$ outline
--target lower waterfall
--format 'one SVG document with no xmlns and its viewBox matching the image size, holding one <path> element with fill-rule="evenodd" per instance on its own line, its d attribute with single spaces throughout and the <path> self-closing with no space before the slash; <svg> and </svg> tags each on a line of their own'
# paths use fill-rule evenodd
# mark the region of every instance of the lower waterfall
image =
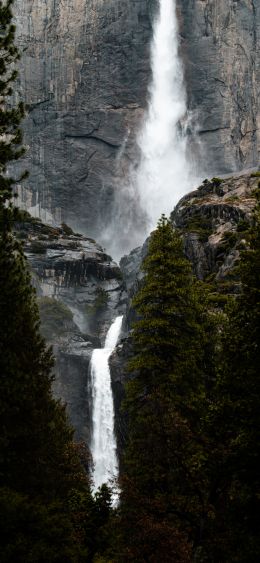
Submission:
<svg viewBox="0 0 260 563">
<path fill-rule="evenodd" d="M 119 316 L 112 324 L 107 334 L 104 347 L 103 349 L 95 349 L 93 352 L 90 365 L 92 396 L 92 419 L 93 425 L 92 432 L 92 436 L 90 448 L 93 461 L 93 470 L 92 474 L 93 484 L 93 490 L 96 491 L 102 484 L 107 483 L 111 480 L 115 480 L 118 476 L 118 467 L 116 439 L 114 429 L 114 408 L 109 363 L 109 358 L 117 343 L 120 335 L 123 320 L 123 316 Z"/>
</svg>

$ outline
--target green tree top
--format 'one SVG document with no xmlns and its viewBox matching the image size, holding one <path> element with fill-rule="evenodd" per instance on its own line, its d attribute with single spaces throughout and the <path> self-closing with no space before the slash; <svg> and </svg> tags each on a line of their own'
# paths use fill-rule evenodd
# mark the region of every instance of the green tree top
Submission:
<svg viewBox="0 0 260 563">
<path fill-rule="evenodd" d="M 183 250 L 183 243 L 180 236 L 173 228 L 169 220 L 163 215 L 159 221 L 157 229 L 152 233 L 147 256 L 142 264 L 145 276 L 141 287 L 132 304 L 141 315 L 134 327 L 133 333 L 135 352 L 134 360 L 130 364 L 130 370 L 137 370 L 149 389 L 163 384 L 165 375 L 166 381 L 174 388 L 175 396 L 185 395 L 187 401 L 187 392 L 191 397 L 193 388 L 197 388 L 199 379 L 198 372 L 202 360 L 203 334 L 201 326 L 201 317 L 203 310 L 199 302 L 199 296 L 198 285 L 192 274 L 191 265 L 184 255 Z"/>
<path fill-rule="evenodd" d="M 204 310 L 201 301 L 199 285 L 192 274 L 191 267 L 183 252 L 183 240 L 163 215 L 151 236 L 147 256 L 144 261 L 143 268 L 145 275 L 133 304 L 140 316 L 133 327 L 133 357 L 128 368 L 135 373 L 127 386 L 125 406 L 128 416 L 129 428 L 127 448 L 125 454 L 120 513 L 122 520 L 123 540 L 125 544 L 124 561 L 165 561 L 187 562 L 191 560 L 191 547 L 199 532 L 204 513 L 203 478 L 199 470 L 203 452 L 201 430 L 201 419 L 206 408 L 205 389 L 207 367 L 205 349 L 206 342 Z"/>
</svg>

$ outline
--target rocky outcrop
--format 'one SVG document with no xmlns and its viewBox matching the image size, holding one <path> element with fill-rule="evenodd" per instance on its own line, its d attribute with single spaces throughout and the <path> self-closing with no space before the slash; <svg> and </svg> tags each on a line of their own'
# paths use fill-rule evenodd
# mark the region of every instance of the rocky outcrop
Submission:
<svg viewBox="0 0 260 563">
<path fill-rule="evenodd" d="M 185 254 L 192 263 L 194 274 L 201 280 L 205 280 L 209 275 L 213 279 L 220 280 L 231 271 L 235 262 L 239 255 L 237 251 L 243 244 L 243 234 L 251 224 L 256 203 L 256 192 L 259 188 L 260 172 L 253 171 L 246 173 L 236 174 L 232 177 L 222 178 L 214 177 L 210 180 L 205 180 L 202 185 L 182 198 L 172 213 L 171 218 L 172 223 L 181 233 L 183 237 Z M 149 239 L 147 239 L 143 246 L 135 249 L 121 259 L 120 266 L 130 299 L 134 294 L 142 278 L 141 264 L 147 252 Z"/>
<path fill-rule="evenodd" d="M 108 328 L 115 316 L 124 310 L 125 302 L 125 290 L 120 269 L 117 265 L 94 240 L 75 233 L 65 225 L 60 228 L 44 225 L 40 221 L 31 219 L 27 223 L 25 217 L 25 222 L 19 224 L 19 236 L 23 239 L 25 252 L 29 260 L 33 273 L 34 281 L 39 297 L 59 300 L 68 307 L 72 313 L 74 322 L 81 332 L 97 336 L 103 341 Z"/>
<path fill-rule="evenodd" d="M 124 335 L 128 335 L 131 328 L 133 322 L 135 321 L 136 315 L 131 303 L 133 297 L 137 291 L 143 277 L 143 273 L 141 268 L 142 262 L 146 255 L 148 247 L 148 243 L 149 239 L 147 239 L 141 248 L 139 247 L 130 252 L 128 255 L 122 257 L 120 261 L 120 267 L 127 292 L 127 298 L 125 314 L 123 324 Z"/>
<path fill-rule="evenodd" d="M 256 204 L 256 192 L 259 188 L 260 172 L 237 176 L 226 179 L 214 178 L 210 181 L 206 180 L 197 190 L 187 195 L 179 202 L 171 216 L 173 223 L 183 234 L 185 253 L 192 263 L 194 272 L 200 280 L 210 279 L 223 284 L 231 276 L 236 262 L 239 258 L 239 251 L 245 245 L 244 234 L 252 222 L 254 209 Z M 231 282 L 230 290 L 234 284 Z"/>
<path fill-rule="evenodd" d="M 53 347 L 55 358 L 55 379 L 53 385 L 54 395 L 67 404 L 67 409 L 70 420 L 76 431 L 76 438 L 89 443 L 90 431 L 89 363 L 94 348 L 102 346 L 107 330 L 114 318 L 125 311 L 126 297 L 125 288 L 119 267 L 94 240 L 74 233 L 66 224 L 59 228 L 46 225 L 24 213 L 20 213 L 20 220 L 16 227 L 16 234 L 23 243 L 32 273 L 33 284 L 36 287 L 41 319 L 41 329 L 44 336 Z"/>
<path fill-rule="evenodd" d="M 27 117 L 24 125 L 25 141 L 29 149 L 23 165 L 31 172 L 26 188 L 20 187 L 20 197 L 35 214 L 39 214 L 48 222 L 66 222 L 78 230 L 98 237 L 109 225 L 117 191 L 121 189 L 130 166 L 134 165 L 138 156 L 136 136 L 147 102 L 147 88 L 150 78 L 149 50 L 153 12 L 158 0 L 44 0 L 16 0 L 15 10 L 19 45 L 22 55 L 16 98 L 23 98 L 27 107 Z M 190 121 L 190 153 L 194 155 L 198 169 L 219 175 L 259 164 L 259 102 L 260 70 L 258 49 L 259 37 L 259 0 L 176 0 L 180 25 L 180 47 L 185 73 Z M 55 227 L 47 231 L 37 222 L 19 227 L 34 274 L 34 279 L 41 302 L 42 316 L 51 304 L 55 310 L 50 321 L 46 320 L 45 329 L 54 345 L 57 359 L 57 393 L 67 399 L 73 423 L 85 440 L 88 434 L 85 414 L 79 422 L 79 411 L 87 413 L 88 405 L 80 403 L 86 388 L 86 377 L 91 350 L 99 343 L 92 338 L 102 338 L 115 313 L 124 311 L 126 299 L 117 267 L 101 248 L 89 239 Z M 236 286 L 233 281 L 230 287 L 228 277 L 243 242 L 243 224 L 251 220 L 252 193 L 258 181 L 248 176 L 243 180 L 230 180 L 206 183 L 196 194 L 189 195 L 177 207 L 172 219 L 183 232 L 186 251 L 199 278 L 218 280 L 227 291 Z M 140 280 L 139 266 L 145 251 L 140 249 L 121 262 L 131 296 Z M 133 312 L 130 305 L 124 329 L 129 330 Z"/>
<path fill-rule="evenodd" d="M 30 171 L 27 189 L 21 188 L 27 208 L 34 208 L 45 219 L 44 210 L 48 210 L 54 218 L 68 222 L 71 226 L 100 239 L 100 234 L 109 224 L 116 192 L 122 188 L 129 166 L 135 163 L 137 157 L 136 132 L 140 125 L 147 100 L 147 87 L 150 77 L 149 47 L 151 36 L 152 12 L 157 4 L 157 0 L 68 0 L 64 3 L 60 0 L 16 0 L 16 13 L 18 32 L 18 43 L 22 51 L 21 70 L 17 93 L 27 104 L 28 114 L 25 124 L 25 141 L 29 148 L 25 164 Z M 191 135 L 190 152 L 195 154 L 199 170 L 220 174 L 256 165 L 259 157 L 259 92 L 260 80 L 259 57 L 259 0 L 177 0 L 180 29 L 180 50 L 184 66 L 187 88 L 188 106 L 192 113 L 192 127 L 199 135 Z"/>
</svg>

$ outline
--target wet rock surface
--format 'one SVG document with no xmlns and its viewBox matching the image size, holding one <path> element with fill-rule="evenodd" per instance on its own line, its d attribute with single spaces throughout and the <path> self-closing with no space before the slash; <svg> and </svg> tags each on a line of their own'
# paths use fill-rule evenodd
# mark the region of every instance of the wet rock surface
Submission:
<svg viewBox="0 0 260 563">
<path fill-rule="evenodd" d="M 133 376 L 128 373 L 127 369 L 127 365 L 133 353 L 131 338 L 128 333 L 128 337 L 122 339 L 111 356 L 110 357 L 109 361 L 111 376 L 112 387 L 114 399 L 115 417 L 115 430 L 117 438 L 119 460 L 122 464 L 122 454 L 126 444 L 127 436 L 127 431 L 128 421 L 126 413 L 122 407 L 125 396 L 125 387 L 127 383 Z"/>
<path fill-rule="evenodd" d="M 33 271 L 34 281 L 39 297 L 54 299 L 62 302 L 71 310 L 74 322 L 82 333 L 87 332 L 93 336 L 98 336 L 103 343 L 105 334 L 113 319 L 124 310 L 125 289 L 119 267 L 94 240 L 79 234 L 75 234 L 71 229 L 64 224 L 64 228 L 46 226 L 36 219 L 19 224 L 19 236 L 24 240 L 24 249 Z"/>
<path fill-rule="evenodd" d="M 16 99 L 23 98 L 27 107 L 27 117 L 24 124 L 25 142 L 29 149 L 23 166 L 31 171 L 26 187 L 20 187 L 20 197 L 26 206 L 48 222 L 66 222 L 75 229 L 98 237 L 109 224 L 117 191 L 121 190 L 130 167 L 139 159 L 136 137 L 147 103 L 147 88 L 150 78 L 150 46 L 153 12 L 157 2 L 153 0 L 45 0 L 17 0 L 15 9 L 19 46 L 22 53 L 19 81 L 16 92 Z M 180 25 L 180 50 L 184 67 L 191 121 L 188 131 L 190 138 L 190 150 L 200 170 L 218 175 L 257 165 L 259 161 L 259 106 L 260 68 L 259 58 L 260 0 L 176 0 Z M 118 267 L 94 241 L 63 229 L 25 221 L 16 230 L 24 241 L 39 299 L 45 334 L 54 347 L 56 362 L 55 394 L 67 402 L 70 417 L 79 438 L 89 440 L 88 367 L 93 348 L 102 345 L 108 327 L 115 316 L 127 310 L 124 326 L 124 337 L 128 332 L 136 315 L 131 306 L 131 299 L 141 280 L 140 265 L 147 247 L 134 251 L 122 260 L 121 266 L 128 292 L 127 297 Z M 230 275 L 243 244 L 243 230 L 251 223 L 255 192 L 259 179 L 249 176 L 207 183 L 181 201 L 172 215 L 173 222 L 183 233 L 186 252 L 199 279 L 214 281 L 222 285 L 223 293 L 240 290 Z M 127 376 L 125 367 L 131 350 L 130 339 L 121 342 L 111 359 L 111 366 L 116 408 L 116 422 L 120 445 L 125 440 L 125 421 L 119 411 Z"/>
<path fill-rule="evenodd" d="M 195 275 L 203 281 L 210 274 L 220 280 L 224 273 L 225 267 L 216 259 L 225 237 L 230 238 L 230 243 L 225 245 L 223 251 L 229 263 L 227 271 L 233 267 L 229 254 L 233 254 L 236 247 L 240 245 L 240 234 L 247 230 L 252 222 L 256 200 L 256 191 L 259 190 L 260 172 L 255 169 L 242 172 L 233 176 L 207 179 L 197 189 L 183 197 L 177 205 L 171 215 L 171 221 L 183 236 L 185 252 L 192 264 Z M 141 264 L 147 252 L 149 241 L 149 237 L 142 247 L 134 249 L 130 254 L 123 257 L 120 262 L 120 266 L 128 294 L 132 298 L 142 278 Z"/>
<path fill-rule="evenodd" d="M 48 343 L 53 346 L 55 358 L 55 380 L 53 385 L 54 395 L 67 404 L 67 409 L 70 420 L 76 431 L 76 438 L 89 443 L 90 429 L 89 365 L 93 349 L 103 345 L 106 333 L 113 320 L 120 314 L 124 314 L 126 297 L 125 288 L 119 267 L 94 240 L 75 233 L 65 225 L 61 227 L 50 227 L 24 213 L 23 218 L 16 226 L 16 234 L 23 242 L 24 248 L 32 273 L 33 284 L 36 287 L 41 319 L 41 330 Z"/>
</svg>

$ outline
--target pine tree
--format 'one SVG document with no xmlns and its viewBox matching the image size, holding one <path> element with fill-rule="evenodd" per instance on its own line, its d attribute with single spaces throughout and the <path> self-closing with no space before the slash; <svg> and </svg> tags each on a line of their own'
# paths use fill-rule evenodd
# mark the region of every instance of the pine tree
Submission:
<svg viewBox="0 0 260 563">
<path fill-rule="evenodd" d="M 220 367 L 215 389 L 215 396 L 207 423 L 211 438 L 211 490 L 210 497 L 214 518 L 206 531 L 208 548 L 212 561 L 244 562 L 251 561 L 258 561 L 260 556 L 260 530 L 257 515 L 260 509 L 260 481 L 259 476 L 260 454 L 260 373 L 259 369 L 260 363 L 260 207 L 258 203 L 255 216 L 255 222 L 249 233 L 248 248 L 242 252 L 239 269 L 242 287 L 241 295 L 232 301 L 226 310 L 227 319 L 222 331 L 222 339 L 220 353 Z"/>
<path fill-rule="evenodd" d="M 68 424 L 64 407 L 51 396 L 53 356 L 40 334 L 40 325 L 35 293 L 31 285 L 28 267 L 20 243 L 15 240 L 10 228 L 0 233 L 0 421 L 1 428 L 0 443 L 0 521 L 2 534 L 1 539 L 1 562 L 19 561 L 29 563 L 92 561 L 96 551 L 106 547 L 106 537 L 102 530 L 111 512 L 109 491 L 103 490 L 95 500 L 91 497 L 89 481 L 80 464 L 80 458 L 72 441 L 73 433 Z"/>
<path fill-rule="evenodd" d="M 27 265 L 21 247 L 10 232 L 5 232 L 0 238 L 0 363 L 1 383 L 0 414 L 2 431 L 0 438 L 0 484 L 10 486 L 15 482 L 16 489 L 27 493 L 36 492 L 40 495 L 42 490 L 46 499 L 55 496 L 57 484 L 62 488 L 63 481 L 61 477 L 66 457 L 67 459 L 66 445 L 71 442 L 72 432 L 67 425 L 64 409 L 51 397 L 51 390 L 53 358 L 39 332 L 39 318 L 34 291 L 31 285 Z"/>
<path fill-rule="evenodd" d="M 91 561 L 96 548 L 93 540 L 107 515 L 105 509 L 107 494 L 96 501 L 91 497 L 89 481 L 82 467 L 76 446 L 72 442 L 73 432 L 68 423 L 64 407 L 52 397 L 52 379 L 53 357 L 40 334 L 40 323 L 35 294 L 31 284 L 28 266 L 22 247 L 13 234 L 13 224 L 19 214 L 13 202 L 15 184 L 27 175 L 15 179 L 10 176 L 9 165 L 23 155 L 22 134 L 19 125 L 24 113 L 24 108 L 21 102 L 14 108 L 9 99 L 13 93 L 12 84 L 17 75 L 13 65 L 19 59 L 19 53 L 14 43 L 15 28 L 12 22 L 12 0 L 0 3 L 0 423 L 1 427 L 0 442 L 0 491 L 1 561 L 34 563 Z M 103 511 L 103 520 L 97 518 L 96 512 Z"/>
<path fill-rule="evenodd" d="M 125 469 L 122 484 L 122 495 L 121 518 L 125 547 L 123 561 L 191 561 L 192 548 L 199 540 L 205 509 L 204 493 L 206 486 L 201 468 L 205 447 L 201 430 L 201 419 L 205 413 L 206 360 L 204 351 L 207 340 L 205 329 L 206 324 L 198 284 L 193 278 L 190 265 L 184 256 L 182 239 L 163 216 L 151 237 L 148 253 L 143 265 L 145 276 L 140 290 L 134 300 L 134 306 L 140 316 L 133 329 L 134 355 L 129 367 L 134 376 L 127 389 L 126 408 L 129 418 L 129 437 L 124 464 Z"/>
</svg>

